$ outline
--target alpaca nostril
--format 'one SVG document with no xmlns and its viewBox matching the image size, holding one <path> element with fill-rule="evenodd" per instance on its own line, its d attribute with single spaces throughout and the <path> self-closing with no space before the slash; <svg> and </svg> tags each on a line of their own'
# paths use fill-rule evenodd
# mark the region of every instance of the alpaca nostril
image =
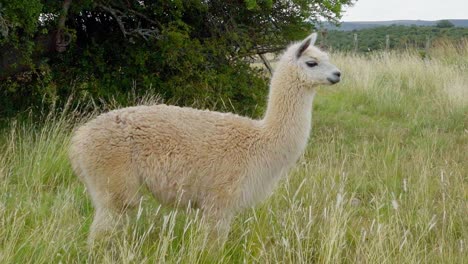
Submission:
<svg viewBox="0 0 468 264">
<path fill-rule="evenodd" d="M 338 71 L 337 71 L 333 73 L 335 76 L 340 77 L 341 75 L 342 74 Z"/>
</svg>

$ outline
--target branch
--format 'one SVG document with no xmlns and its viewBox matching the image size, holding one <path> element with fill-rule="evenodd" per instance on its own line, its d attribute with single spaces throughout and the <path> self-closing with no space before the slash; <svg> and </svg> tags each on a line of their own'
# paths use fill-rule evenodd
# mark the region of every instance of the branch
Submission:
<svg viewBox="0 0 468 264">
<path fill-rule="evenodd" d="M 140 36 L 147 41 L 152 37 L 155 37 L 160 31 L 157 29 L 145 29 L 139 28 L 141 29 L 136 29 L 130 32 L 129 34 L 132 35 L 136 35 Z"/>
<path fill-rule="evenodd" d="M 66 51 L 66 48 L 70 43 L 72 39 L 71 35 L 65 30 L 65 25 L 68 13 L 72 0 L 64 0 L 63 6 L 62 8 L 62 12 L 59 19 L 57 32 L 55 36 L 55 50 L 58 52 L 62 52 Z"/>
<path fill-rule="evenodd" d="M 126 29 L 124 22 L 121 18 L 130 18 L 122 11 L 118 9 L 98 3 L 97 6 L 98 7 L 111 14 L 111 15 L 116 21 L 124 37 L 126 38 L 129 36 L 135 36 L 143 38 L 146 41 L 153 37 L 157 38 L 159 33 L 162 29 L 162 25 L 158 22 L 149 18 L 143 14 L 139 12 L 130 9 L 127 11 L 145 20 L 155 26 L 150 28 L 142 28 L 138 27 L 134 29 Z"/>
<path fill-rule="evenodd" d="M 139 12 L 132 9 L 128 9 L 129 12 L 134 14 L 144 19 L 154 25 L 160 30 L 162 30 L 162 25 L 157 21 L 149 18 L 145 15 Z"/>
<path fill-rule="evenodd" d="M 264 55 L 265 54 L 258 54 L 258 55 L 261 59 L 263 62 L 263 63 L 271 75 L 273 73 L 273 69 L 271 65 Z"/>
<path fill-rule="evenodd" d="M 97 4 L 97 6 L 106 11 L 110 13 L 114 18 L 118 24 L 119 27 L 121 31 L 125 38 L 128 34 L 128 32 L 127 32 L 123 23 L 119 15 L 118 17 L 117 12 L 115 9 L 105 6 L 101 4 Z"/>
<path fill-rule="evenodd" d="M 273 47 L 258 47 L 253 49 L 249 54 L 256 55 L 262 55 L 268 53 L 273 53 L 284 50 L 287 47 L 283 46 L 275 46 Z M 247 55 L 242 55 L 245 56 Z"/>
<path fill-rule="evenodd" d="M 58 24 L 58 28 L 60 29 L 64 29 L 65 28 L 65 24 L 69 8 L 71 4 L 72 0 L 65 0 L 63 4 L 62 13 L 59 20 Z"/>
<path fill-rule="evenodd" d="M 1 35 L 5 38 L 7 38 L 9 34 L 9 22 L 0 14 L 0 31 Z"/>
</svg>

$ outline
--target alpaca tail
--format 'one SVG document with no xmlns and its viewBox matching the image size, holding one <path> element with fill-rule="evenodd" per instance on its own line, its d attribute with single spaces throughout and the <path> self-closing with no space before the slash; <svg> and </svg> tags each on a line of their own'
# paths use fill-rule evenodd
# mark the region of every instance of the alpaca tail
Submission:
<svg viewBox="0 0 468 264">
<path fill-rule="evenodd" d="M 80 140 L 81 129 L 77 129 L 74 133 L 70 142 L 70 144 L 68 154 L 72 169 L 77 176 L 83 181 L 84 179 L 84 172 L 81 165 L 81 159 L 82 155 L 83 147 Z"/>
</svg>

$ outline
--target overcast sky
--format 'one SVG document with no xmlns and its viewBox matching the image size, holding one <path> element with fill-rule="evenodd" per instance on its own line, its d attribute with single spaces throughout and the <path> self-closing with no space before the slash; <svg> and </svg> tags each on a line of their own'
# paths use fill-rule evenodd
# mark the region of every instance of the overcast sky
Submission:
<svg viewBox="0 0 468 264">
<path fill-rule="evenodd" d="M 374 21 L 397 20 L 429 20 L 452 19 L 468 19 L 468 0 L 358 0 L 355 5 L 346 9 L 341 21 Z"/>
</svg>

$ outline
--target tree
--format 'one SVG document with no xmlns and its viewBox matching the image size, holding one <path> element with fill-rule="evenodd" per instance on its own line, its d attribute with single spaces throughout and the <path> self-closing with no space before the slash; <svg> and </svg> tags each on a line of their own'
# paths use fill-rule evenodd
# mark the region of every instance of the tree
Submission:
<svg viewBox="0 0 468 264">
<path fill-rule="evenodd" d="M 150 89 L 168 99 L 175 98 L 179 104 L 191 104 L 196 101 L 203 101 L 213 107 L 219 100 L 232 102 L 237 111 L 251 113 L 260 96 L 265 93 L 266 83 L 262 75 L 249 67 L 249 60 L 255 55 L 280 51 L 292 40 L 299 39 L 310 33 L 314 21 L 323 18 L 332 21 L 339 20 L 343 6 L 352 4 L 352 0 L 333 0 L 319 1 L 297 0 L 278 1 L 272 0 L 162 0 L 158 1 L 104 0 L 59 1 L 45 0 L 2 0 L 0 7 L 0 80 L 0 112 L 15 111 L 44 101 L 59 102 L 72 93 L 100 98 L 114 97 L 123 101 L 131 86 L 135 92 L 140 93 Z"/>
<path fill-rule="evenodd" d="M 448 20 L 441 20 L 437 22 L 436 27 L 441 28 L 449 28 L 454 27 L 454 24 Z"/>
</svg>

